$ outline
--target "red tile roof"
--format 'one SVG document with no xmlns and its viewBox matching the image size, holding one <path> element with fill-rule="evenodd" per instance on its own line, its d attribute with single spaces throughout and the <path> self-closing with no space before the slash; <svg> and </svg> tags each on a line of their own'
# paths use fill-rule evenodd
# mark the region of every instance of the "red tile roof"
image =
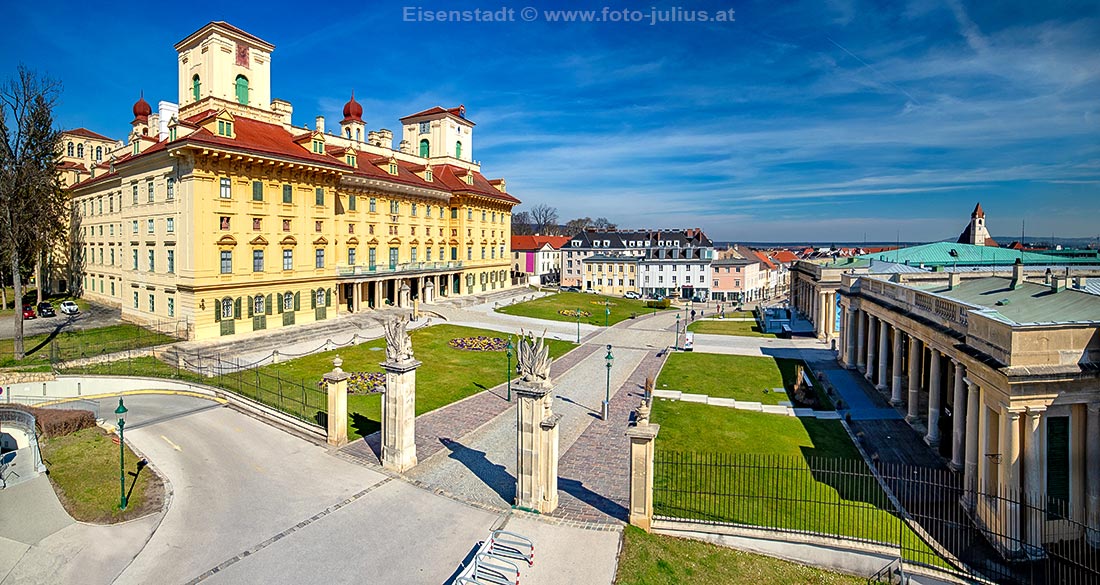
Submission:
<svg viewBox="0 0 1100 585">
<path fill-rule="evenodd" d="M 753 250 L 752 254 L 756 256 L 757 259 L 769 269 L 775 270 L 777 267 L 768 256 L 764 252 Z"/>
<path fill-rule="evenodd" d="M 238 116 L 234 118 L 234 138 L 219 136 L 202 127 L 181 140 L 188 142 L 204 143 L 286 157 L 313 162 L 346 167 L 344 163 L 332 156 L 314 153 L 295 143 L 291 134 L 280 125 L 272 124 Z"/>
<path fill-rule="evenodd" d="M 71 130 L 64 131 L 64 134 L 67 134 L 105 141 L 114 142 L 114 139 L 102 135 L 82 127 Z"/>
<path fill-rule="evenodd" d="M 548 236 L 526 235 L 517 235 L 511 237 L 511 248 L 515 251 L 531 251 L 538 250 L 548 243 L 553 249 L 557 250 L 564 246 L 571 238 L 567 236 Z"/>
<path fill-rule="evenodd" d="M 774 260 L 780 263 L 785 264 L 794 262 L 798 260 L 798 256 L 791 252 L 786 250 L 781 250 L 774 253 L 772 257 Z"/>
<path fill-rule="evenodd" d="M 476 124 L 466 118 L 464 106 L 446 109 L 439 106 L 436 106 L 425 110 L 399 119 L 403 123 L 408 120 L 412 120 L 421 117 L 442 114 L 449 114 L 466 123 L 472 126 Z"/>
</svg>

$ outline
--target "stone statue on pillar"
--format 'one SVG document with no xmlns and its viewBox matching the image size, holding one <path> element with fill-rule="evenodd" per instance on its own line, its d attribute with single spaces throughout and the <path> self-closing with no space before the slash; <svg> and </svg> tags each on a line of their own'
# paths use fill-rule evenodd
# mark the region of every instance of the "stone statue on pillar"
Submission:
<svg viewBox="0 0 1100 585">
<path fill-rule="evenodd" d="M 518 423 L 517 444 L 517 478 L 515 503 L 517 507 L 544 513 L 552 512 L 558 506 L 558 455 L 559 433 L 558 426 L 561 416 L 552 412 L 553 387 L 550 377 L 550 366 L 552 362 L 544 337 L 537 339 L 532 335 L 521 332 L 517 354 L 518 360 L 517 364 L 521 377 L 516 393 L 518 397 L 517 406 Z"/>
<path fill-rule="evenodd" d="M 399 316 L 384 323 L 386 346 L 386 361 L 380 364 L 387 374 L 382 406 L 382 463 L 385 468 L 403 473 L 417 464 L 415 440 L 415 371 L 422 363 L 414 359 L 409 335 L 406 329 L 407 321 Z"/>
</svg>

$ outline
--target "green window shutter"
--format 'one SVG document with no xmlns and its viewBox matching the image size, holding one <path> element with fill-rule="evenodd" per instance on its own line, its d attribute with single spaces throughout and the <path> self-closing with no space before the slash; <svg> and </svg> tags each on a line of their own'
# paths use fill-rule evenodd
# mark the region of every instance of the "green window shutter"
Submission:
<svg viewBox="0 0 1100 585">
<path fill-rule="evenodd" d="M 295 311 L 301 310 L 300 309 L 300 292 L 295 292 L 294 295 L 294 302 L 293 306 Z"/>
<path fill-rule="evenodd" d="M 272 305 L 273 295 L 269 294 L 266 296 L 265 311 L 265 315 L 271 315 L 273 310 Z"/>
<path fill-rule="evenodd" d="M 331 305 L 332 290 L 330 289 L 326 289 L 325 292 L 325 307 L 330 307 Z"/>
<path fill-rule="evenodd" d="M 316 301 L 316 296 L 315 292 L 311 288 L 310 295 L 311 305 L 311 309 L 315 309 L 317 308 Z"/>
<path fill-rule="evenodd" d="M 241 319 L 241 298 L 237 297 L 234 301 L 234 319 Z"/>
<path fill-rule="evenodd" d="M 213 304 L 214 306 L 215 322 L 221 322 L 221 304 L 220 300 L 216 300 Z"/>
<path fill-rule="evenodd" d="M 1052 512 L 1065 509 L 1070 496 L 1069 424 L 1069 417 L 1049 417 L 1046 422 L 1047 430 L 1047 452 L 1046 456 L 1047 474 L 1047 496 L 1050 503 L 1047 508 Z"/>
<path fill-rule="evenodd" d="M 280 294 L 276 299 L 276 303 L 277 307 L 276 308 L 278 314 L 282 314 L 283 310 L 284 294 Z"/>
<path fill-rule="evenodd" d="M 248 317 L 253 317 L 254 315 L 253 306 L 254 308 L 254 298 L 251 296 L 247 296 L 247 307 Z"/>
</svg>

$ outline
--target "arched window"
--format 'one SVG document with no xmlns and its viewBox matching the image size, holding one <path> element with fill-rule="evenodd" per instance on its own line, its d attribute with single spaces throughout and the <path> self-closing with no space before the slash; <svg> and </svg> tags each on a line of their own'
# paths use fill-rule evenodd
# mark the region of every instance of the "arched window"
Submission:
<svg viewBox="0 0 1100 585">
<path fill-rule="evenodd" d="M 356 142 L 361 141 L 361 130 L 357 128 L 355 132 L 355 138 Z"/>
<path fill-rule="evenodd" d="M 233 300 L 228 297 L 221 300 L 221 319 L 233 319 L 234 310 Z"/>
<path fill-rule="evenodd" d="M 96 161 L 102 161 L 102 148 L 101 146 L 97 146 L 95 150 L 95 157 Z"/>
<path fill-rule="evenodd" d="M 74 156 L 74 145 L 70 140 L 67 145 L 67 156 L 72 157 Z"/>
<path fill-rule="evenodd" d="M 197 74 L 193 76 L 192 83 L 192 92 L 194 101 L 199 101 L 200 97 L 200 78 Z"/>
<path fill-rule="evenodd" d="M 419 141 L 419 148 L 420 150 L 419 155 L 424 158 L 429 158 L 429 142 L 426 138 Z"/>
<path fill-rule="evenodd" d="M 351 137 L 351 128 L 349 127 L 350 128 L 345 128 L 345 133 L 347 138 L 350 139 Z"/>
<path fill-rule="evenodd" d="M 248 104 L 248 79 L 242 75 L 238 75 L 236 78 L 236 96 L 239 103 L 244 105 Z"/>
<path fill-rule="evenodd" d="M 456 141 L 455 152 L 455 157 L 459 159 L 463 158 L 462 157 L 462 145 L 461 141 Z"/>
<path fill-rule="evenodd" d="M 83 157 L 84 159 L 84 145 L 82 144 L 78 144 L 77 147 L 77 157 L 82 159 Z"/>
</svg>

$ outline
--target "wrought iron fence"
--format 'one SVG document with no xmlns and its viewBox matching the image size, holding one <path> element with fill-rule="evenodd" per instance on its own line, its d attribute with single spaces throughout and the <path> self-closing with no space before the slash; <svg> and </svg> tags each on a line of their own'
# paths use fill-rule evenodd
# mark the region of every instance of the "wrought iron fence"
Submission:
<svg viewBox="0 0 1100 585">
<path fill-rule="evenodd" d="M 1035 497 L 1029 498 L 1003 490 L 993 494 L 966 494 L 958 475 L 947 470 L 878 463 L 873 471 L 859 459 L 772 456 L 748 454 L 658 452 L 655 457 L 654 512 L 660 517 L 697 520 L 728 525 L 764 528 L 778 532 L 821 536 L 886 547 L 897 551 L 899 572 L 907 565 L 927 567 L 972 579 L 983 579 L 1014 585 L 1039 585 L 1100 583 L 1100 555 L 1088 541 L 1090 534 L 1083 510 Z"/>
<path fill-rule="evenodd" d="M 126 323 L 89 329 L 79 328 L 67 329 L 50 335 L 39 344 L 48 344 L 49 358 L 50 363 L 55 364 L 76 360 L 100 357 L 136 349 L 152 347 L 187 339 L 190 326 L 190 322 L 186 319 L 159 320 L 138 324 Z M 41 350 L 36 346 L 29 348 L 28 354 Z"/>
</svg>

